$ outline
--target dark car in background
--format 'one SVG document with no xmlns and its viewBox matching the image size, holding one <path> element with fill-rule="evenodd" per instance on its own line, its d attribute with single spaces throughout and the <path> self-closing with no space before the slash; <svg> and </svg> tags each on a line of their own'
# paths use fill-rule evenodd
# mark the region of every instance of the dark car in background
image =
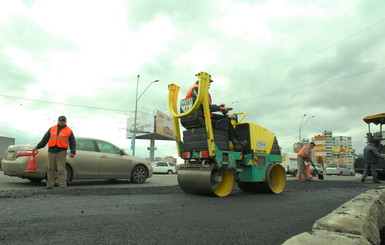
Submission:
<svg viewBox="0 0 385 245">
<path fill-rule="evenodd" d="M 67 184 L 73 180 L 98 179 L 129 179 L 134 183 L 143 183 L 152 176 L 153 170 L 151 163 L 144 159 L 134 156 L 128 154 L 122 149 L 109 142 L 102 140 L 90 138 L 76 137 L 76 157 L 70 158 L 68 154 L 66 160 L 67 180 Z M 32 151 L 36 144 L 29 145 L 10 145 L 6 151 L 2 160 L 2 169 L 5 175 L 27 179 L 35 182 L 39 182 L 46 178 L 47 168 L 48 164 L 47 153 L 48 147 L 40 149 L 36 157 L 36 172 L 26 172 L 27 166 L 32 154 Z"/>
</svg>

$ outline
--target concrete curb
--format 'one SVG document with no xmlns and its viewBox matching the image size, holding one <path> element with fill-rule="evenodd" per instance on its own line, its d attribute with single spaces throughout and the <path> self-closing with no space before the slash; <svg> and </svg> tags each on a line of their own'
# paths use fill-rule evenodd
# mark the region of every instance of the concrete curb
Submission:
<svg viewBox="0 0 385 245">
<path fill-rule="evenodd" d="M 358 244 L 367 245 L 381 244 L 380 231 L 385 225 L 385 186 L 382 186 L 375 189 L 370 190 L 362 194 L 343 204 L 331 213 L 315 222 L 312 228 L 312 232 L 307 232 L 299 234 L 289 239 L 282 244 L 284 245 L 292 245 L 311 244 L 315 245 L 334 244 Z"/>
</svg>

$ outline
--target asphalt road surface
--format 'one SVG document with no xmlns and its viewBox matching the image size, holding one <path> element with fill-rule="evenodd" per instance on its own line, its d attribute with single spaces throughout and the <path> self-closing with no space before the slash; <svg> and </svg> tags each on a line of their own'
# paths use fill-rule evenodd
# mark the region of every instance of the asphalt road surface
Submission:
<svg viewBox="0 0 385 245">
<path fill-rule="evenodd" d="M 285 191 L 280 195 L 247 193 L 241 191 L 236 187 L 230 196 L 224 198 L 200 196 L 187 194 L 174 185 L 153 186 L 126 184 L 126 187 L 112 187 L 113 184 L 97 183 L 98 187 L 87 188 L 93 184 L 83 185 L 72 185 L 65 189 L 44 190 L 41 185 L 37 188 L 0 191 L 0 244 L 281 244 L 291 236 L 310 230 L 314 222 L 352 198 L 368 190 L 379 186 L 369 182 L 361 183 L 357 177 L 347 178 L 343 177 L 327 178 L 323 181 L 298 182 L 289 177 Z M 177 176 L 159 176 L 160 179 L 168 178 L 172 183 Z"/>
<path fill-rule="evenodd" d="M 151 178 L 147 179 L 145 183 L 139 185 L 135 184 L 128 180 L 79 180 L 71 182 L 68 188 L 126 188 L 150 187 L 161 186 L 177 185 L 177 175 L 158 174 L 154 174 Z M 35 183 L 25 179 L 19 179 L 21 178 L 7 176 L 0 172 L 0 190 L 39 190 L 45 187 L 46 181 Z"/>
</svg>

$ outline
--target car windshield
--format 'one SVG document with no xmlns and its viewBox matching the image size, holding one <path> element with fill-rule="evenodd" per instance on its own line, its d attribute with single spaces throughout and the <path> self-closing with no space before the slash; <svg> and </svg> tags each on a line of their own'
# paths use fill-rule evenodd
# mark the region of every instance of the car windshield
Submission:
<svg viewBox="0 0 385 245">
<path fill-rule="evenodd" d="M 336 168 L 337 166 L 337 164 L 328 164 L 328 166 L 326 167 L 331 168 Z"/>
</svg>

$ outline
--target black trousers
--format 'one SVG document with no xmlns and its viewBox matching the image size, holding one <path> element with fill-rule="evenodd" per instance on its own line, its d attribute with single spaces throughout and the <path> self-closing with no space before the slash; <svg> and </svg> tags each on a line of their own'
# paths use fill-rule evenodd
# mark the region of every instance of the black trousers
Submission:
<svg viewBox="0 0 385 245">
<path fill-rule="evenodd" d="M 220 129 L 227 130 L 230 141 L 234 142 L 233 143 L 233 144 L 237 144 L 239 143 L 238 138 L 238 136 L 235 130 L 235 129 L 231 123 L 231 122 L 230 118 L 224 115 L 214 114 L 213 112 L 212 122 L 212 126 L 215 128 Z"/>
</svg>

